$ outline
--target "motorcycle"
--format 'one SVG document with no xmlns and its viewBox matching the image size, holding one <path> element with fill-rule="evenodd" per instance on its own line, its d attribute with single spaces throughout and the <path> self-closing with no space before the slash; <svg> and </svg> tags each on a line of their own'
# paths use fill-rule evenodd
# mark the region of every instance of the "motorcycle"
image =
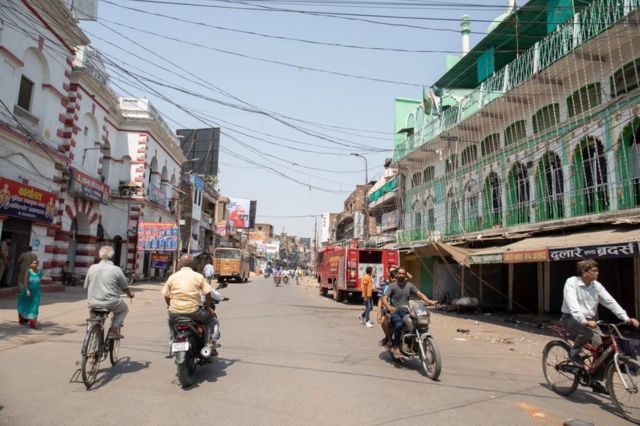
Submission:
<svg viewBox="0 0 640 426">
<path fill-rule="evenodd" d="M 283 280 L 284 284 L 288 284 L 289 278 L 289 276 L 285 274 L 283 278 Z"/>
<path fill-rule="evenodd" d="M 274 282 L 276 286 L 279 286 L 281 282 L 281 275 L 276 273 L 275 275 L 274 273 Z"/>
<path fill-rule="evenodd" d="M 205 330 L 204 325 L 197 323 L 189 317 L 177 317 L 168 321 L 172 331 L 172 338 L 170 350 L 170 356 L 174 358 L 177 369 L 178 380 L 182 387 L 186 387 L 193 384 L 196 367 L 212 361 L 212 348 L 205 345 Z M 214 327 L 213 334 L 214 341 L 219 338 L 219 326 L 216 319 Z M 229 300 L 226 296 L 223 300 Z"/>
<path fill-rule="evenodd" d="M 421 302 L 411 307 L 406 305 L 397 308 L 408 313 L 403 317 L 404 325 L 401 334 L 401 340 L 400 351 L 406 358 L 410 359 L 419 358 L 425 376 L 433 380 L 437 380 L 441 372 L 441 356 L 439 350 L 429 329 L 430 319 L 430 313 L 425 303 Z"/>
</svg>

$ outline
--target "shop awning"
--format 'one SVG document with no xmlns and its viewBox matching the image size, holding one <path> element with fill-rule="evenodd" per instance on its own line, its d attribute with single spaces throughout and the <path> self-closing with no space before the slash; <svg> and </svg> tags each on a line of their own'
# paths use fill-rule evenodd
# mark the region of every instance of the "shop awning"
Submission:
<svg viewBox="0 0 640 426">
<path fill-rule="evenodd" d="M 638 243 L 640 239 L 640 229 L 631 229 L 619 228 L 593 231 L 586 231 L 569 234 L 534 237 L 530 237 L 508 245 L 473 251 L 465 260 L 470 264 L 497 263 L 525 263 L 549 261 L 574 260 L 589 258 L 597 259 L 602 258 L 627 257 L 636 256 L 640 254 Z"/>
</svg>

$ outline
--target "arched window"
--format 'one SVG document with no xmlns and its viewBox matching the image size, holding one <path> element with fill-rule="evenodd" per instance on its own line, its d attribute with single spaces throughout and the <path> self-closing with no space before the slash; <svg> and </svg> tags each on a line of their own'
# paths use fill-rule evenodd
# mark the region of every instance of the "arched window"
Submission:
<svg viewBox="0 0 640 426">
<path fill-rule="evenodd" d="M 573 181 L 575 190 L 573 199 L 574 209 L 574 213 L 577 215 L 602 212 L 607 211 L 609 206 L 606 157 L 602 144 L 598 139 L 591 137 L 587 137 L 581 141 L 576 148 L 574 155 L 573 166 Z"/>
<path fill-rule="evenodd" d="M 533 129 L 534 133 L 538 133 L 543 131 L 557 124 L 560 121 L 559 104 L 556 103 L 545 106 L 536 112 L 532 118 Z"/>
<path fill-rule="evenodd" d="M 461 166 L 465 167 L 465 165 L 474 163 L 477 159 L 477 146 L 475 145 L 471 145 L 463 150 L 461 154 Z"/>
<path fill-rule="evenodd" d="M 640 87 L 640 60 L 637 59 L 626 64 L 615 72 L 610 79 L 610 88 L 612 97 L 616 97 Z"/>
<path fill-rule="evenodd" d="M 464 199 L 463 210 L 465 229 L 466 232 L 472 232 L 480 230 L 480 224 L 479 197 L 479 193 L 477 185 L 475 181 L 471 181 L 466 184 L 463 195 Z"/>
<path fill-rule="evenodd" d="M 640 118 L 636 118 L 622 130 L 622 134 L 618 142 L 617 157 L 617 164 L 616 168 L 618 183 L 618 187 L 616 191 L 618 195 L 618 202 L 619 208 L 628 208 L 640 206 Z"/>
<path fill-rule="evenodd" d="M 411 208 L 413 215 L 413 228 L 418 229 L 422 227 L 422 208 L 423 206 L 421 202 L 418 194 L 414 194 L 413 198 L 412 196 Z"/>
<path fill-rule="evenodd" d="M 452 235 L 459 234 L 460 232 L 459 209 L 458 200 L 453 189 L 448 192 L 446 204 L 447 212 L 447 234 Z"/>
<path fill-rule="evenodd" d="M 563 176 L 561 160 L 559 156 L 552 152 L 548 152 L 543 155 L 537 166 L 536 179 L 536 199 L 537 203 L 536 214 L 537 220 L 541 221 L 559 219 L 564 217 L 564 206 L 563 202 L 564 188 Z"/>
<path fill-rule="evenodd" d="M 496 133 L 488 136 L 481 141 L 481 154 L 483 158 L 493 153 L 498 151 L 500 147 L 500 135 Z"/>
<path fill-rule="evenodd" d="M 425 208 L 427 219 L 427 229 L 430 231 L 434 231 L 436 226 L 435 217 L 435 203 L 433 197 L 429 196 L 425 202 Z"/>
<path fill-rule="evenodd" d="M 435 171 L 435 167 L 433 166 L 427 166 L 423 171 L 423 183 L 429 183 L 434 180 Z"/>
<path fill-rule="evenodd" d="M 602 103 L 601 84 L 598 82 L 581 87 L 567 99 L 568 116 L 572 117 L 590 109 Z"/>
<path fill-rule="evenodd" d="M 502 222 L 502 205 L 500 180 L 496 172 L 491 172 L 485 179 L 483 194 L 483 218 L 482 223 L 484 229 L 501 226 Z"/>
<path fill-rule="evenodd" d="M 530 205 L 530 192 L 527 168 L 521 163 L 516 163 L 509 172 L 508 181 L 508 201 L 509 205 L 507 219 L 507 223 L 510 225 L 525 223 L 529 223 L 530 217 L 529 211 Z"/>
<path fill-rule="evenodd" d="M 505 147 L 515 143 L 526 139 L 526 120 L 521 120 L 513 123 L 505 129 L 504 135 Z"/>
</svg>

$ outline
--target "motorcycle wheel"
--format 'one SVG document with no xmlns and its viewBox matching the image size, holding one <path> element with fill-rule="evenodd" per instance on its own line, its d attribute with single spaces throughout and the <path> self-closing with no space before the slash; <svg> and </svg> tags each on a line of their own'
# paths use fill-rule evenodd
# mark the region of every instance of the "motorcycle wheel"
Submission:
<svg viewBox="0 0 640 426">
<path fill-rule="evenodd" d="M 177 364 L 177 374 L 179 382 L 182 387 L 187 387 L 193 384 L 194 380 L 194 375 L 196 367 L 196 362 L 193 350 L 191 349 L 185 353 L 185 358 L 183 363 Z M 193 346 L 193 340 L 189 343 Z"/>
<path fill-rule="evenodd" d="M 419 355 L 422 368 L 425 376 L 435 381 L 437 380 L 441 372 L 441 357 L 440 352 L 434 340 L 431 336 L 426 336 L 419 345 L 420 346 Z"/>
<path fill-rule="evenodd" d="M 576 375 L 562 369 L 564 365 L 573 364 L 569 356 L 569 352 L 571 348 L 569 344 L 560 340 L 555 340 L 548 343 L 543 350 L 542 365 L 544 375 L 547 382 L 553 391 L 561 395 L 566 396 L 574 392 L 577 388 L 579 381 Z"/>
</svg>

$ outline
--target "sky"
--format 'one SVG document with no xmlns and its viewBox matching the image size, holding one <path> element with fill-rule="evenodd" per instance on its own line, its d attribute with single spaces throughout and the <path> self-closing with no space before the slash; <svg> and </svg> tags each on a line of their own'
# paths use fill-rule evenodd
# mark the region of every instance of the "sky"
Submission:
<svg viewBox="0 0 640 426">
<path fill-rule="evenodd" d="M 364 159 L 350 155 L 358 153 L 367 157 L 369 181 L 382 175 L 384 159 L 392 157 L 395 97 L 421 99 L 423 85 L 430 86 L 444 73 L 446 52 L 460 52 L 459 18 L 466 13 L 471 17 L 471 47 L 481 39 L 492 19 L 505 11 L 508 2 L 477 0 L 473 3 L 444 1 L 287 0 L 233 1 L 197 0 L 98 0 L 98 20 L 80 23 L 95 48 L 102 53 L 111 73 L 111 87 L 121 96 L 148 97 L 172 129 L 187 128 L 220 127 L 222 132 L 219 162 L 219 190 L 224 196 L 257 200 L 257 222 L 274 224 L 274 231 L 313 238 L 315 216 L 327 212 L 340 212 L 348 194 L 365 181 Z M 388 25 L 355 20 L 380 21 Z M 364 49 L 336 45 L 368 47 Z"/>
</svg>

